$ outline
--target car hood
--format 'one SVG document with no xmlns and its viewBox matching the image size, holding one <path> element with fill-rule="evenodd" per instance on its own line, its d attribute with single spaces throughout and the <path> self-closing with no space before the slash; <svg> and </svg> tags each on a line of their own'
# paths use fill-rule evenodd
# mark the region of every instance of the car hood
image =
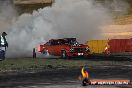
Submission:
<svg viewBox="0 0 132 88">
<path fill-rule="evenodd" d="M 70 47 L 75 48 L 85 48 L 89 46 L 83 44 L 79 44 L 77 45 L 73 45 Z"/>
</svg>

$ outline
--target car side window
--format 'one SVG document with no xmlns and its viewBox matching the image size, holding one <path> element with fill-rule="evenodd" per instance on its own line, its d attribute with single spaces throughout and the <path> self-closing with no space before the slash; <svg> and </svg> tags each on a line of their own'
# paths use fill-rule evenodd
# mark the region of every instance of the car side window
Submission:
<svg viewBox="0 0 132 88">
<path fill-rule="evenodd" d="M 50 42 L 47 42 L 46 45 L 50 45 Z"/>
<path fill-rule="evenodd" d="M 50 45 L 54 45 L 54 42 L 52 41 L 50 41 Z"/>
<path fill-rule="evenodd" d="M 50 41 L 51 44 L 49 45 L 56 45 L 56 41 L 54 40 Z"/>
</svg>

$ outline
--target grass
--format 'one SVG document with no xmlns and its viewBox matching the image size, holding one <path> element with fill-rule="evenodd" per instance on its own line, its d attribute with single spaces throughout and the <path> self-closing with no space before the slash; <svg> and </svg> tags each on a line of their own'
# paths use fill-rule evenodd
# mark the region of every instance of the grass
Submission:
<svg viewBox="0 0 132 88">
<path fill-rule="evenodd" d="M 29 58 L 31 59 L 25 58 L 26 59 L 22 58 L 24 59 L 8 59 L 4 61 L 1 61 L 0 64 L 0 72 L 10 72 L 19 71 L 17 72 L 22 71 L 39 71 L 48 69 L 52 69 L 67 68 L 76 68 L 84 66 L 87 67 L 91 67 L 106 66 L 118 66 L 127 65 L 131 65 L 132 63 L 131 61 L 109 61 L 97 60 L 93 61 L 95 60 L 90 60 L 82 59 L 84 60 L 79 59 L 75 59 L 77 58 L 71 60 L 55 59 L 35 59 Z"/>
</svg>

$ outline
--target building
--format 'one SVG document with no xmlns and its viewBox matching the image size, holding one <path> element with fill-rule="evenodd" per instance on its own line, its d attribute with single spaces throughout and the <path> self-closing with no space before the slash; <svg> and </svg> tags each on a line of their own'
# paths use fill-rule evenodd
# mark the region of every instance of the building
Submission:
<svg viewBox="0 0 132 88">
<path fill-rule="evenodd" d="M 13 3 L 16 8 L 18 13 L 20 14 L 25 13 L 31 13 L 34 11 L 32 10 L 37 10 L 37 9 L 46 7 L 47 6 L 51 6 L 52 4 L 53 2 L 54 4 L 54 0 L 13 0 Z"/>
</svg>

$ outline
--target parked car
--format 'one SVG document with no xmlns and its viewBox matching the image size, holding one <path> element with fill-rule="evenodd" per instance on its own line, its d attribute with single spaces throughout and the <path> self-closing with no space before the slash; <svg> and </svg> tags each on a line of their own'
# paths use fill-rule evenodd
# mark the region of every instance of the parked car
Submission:
<svg viewBox="0 0 132 88">
<path fill-rule="evenodd" d="M 88 45 L 80 44 L 77 42 L 76 38 L 65 38 L 63 39 L 52 39 L 48 41 L 48 42 L 43 45 L 41 45 L 40 44 L 39 49 L 38 51 L 44 54 L 48 54 L 56 56 L 61 56 L 62 58 L 75 57 L 82 56 L 86 57 L 89 56 L 90 51 Z"/>
</svg>

